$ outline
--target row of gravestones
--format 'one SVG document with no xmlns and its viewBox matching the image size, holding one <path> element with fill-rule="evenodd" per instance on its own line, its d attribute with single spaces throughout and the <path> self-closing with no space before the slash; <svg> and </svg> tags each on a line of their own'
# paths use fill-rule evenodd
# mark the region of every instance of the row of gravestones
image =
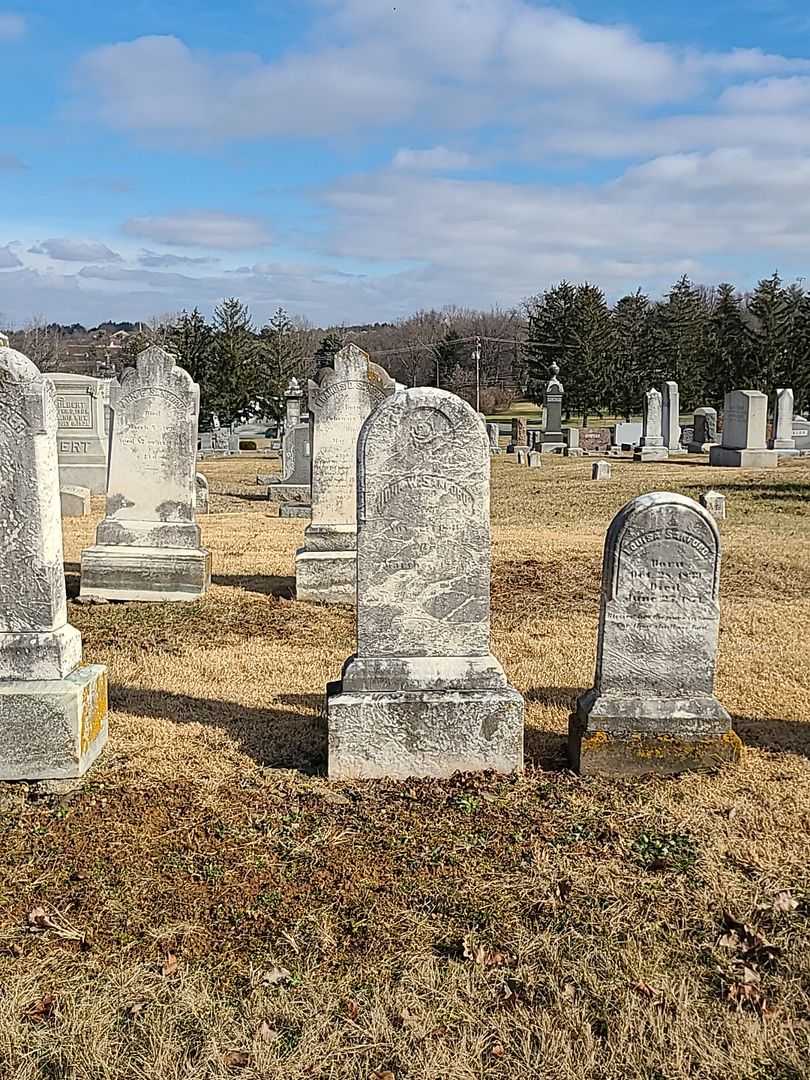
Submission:
<svg viewBox="0 0 810 1080">
<path fill-rule="evenodd" d="M 360 350 L 350 345 L 309 389 L 313 426 L 312 521 L 295 562 L 300 598 L 357 603 L 357 649 L 327 693 L 331 777 L 446 776 L 458 770 L 514 770 L 522 765 L 524 703 L 490 650 L 489 443 L 482 420 L 463 400 L 431 387 L 394 393 L 394 383 Z M 700 506 L 678 495 L 653 494 L 627 504 L 610 527 L 606 544 L 595 688 L 581 698 L 570 724 L 570 761 L 583 772 L 679 771 L 739 757 L 739 743 L 713 691 L 718 624 L 719 539 L 715 522 Z M 107 738 L 105 669 L 81 664 L 81 636 L 68 624 L 63 571 L 53 388 L 24 356 L 5 347 L 0 350 L 0 732 L 0 778 L 33 780 L 78 776 L 93 762 Z M 203 592 L 211 571 L 193 517 L 198 388 L 170 355 L 155 347 L 144 352 L 114 392 L 108 507 L 94 547 L 82 554 L 82 594 L 131 599 L 189 599 Z"/>
</svg>

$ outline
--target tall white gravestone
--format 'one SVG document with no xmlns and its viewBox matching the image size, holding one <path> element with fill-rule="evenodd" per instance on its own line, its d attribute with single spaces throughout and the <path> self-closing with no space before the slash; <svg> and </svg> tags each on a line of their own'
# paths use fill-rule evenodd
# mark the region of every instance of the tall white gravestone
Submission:
<svg viewBox="0 0 810 1080">
<path fill-rule="evenodd" d="M 311 521 L 305 532 L 304 547 L 296 552 L 295 561 L 297 599 L 337 604 L 354 604 L 356 589 L 357 489 L 357 440 L 364 421 L 379 404 L 394 392 L 394 382 L 382 368 L 372 363 L 364 351 L 351 344 L 336 353 L 334 369 L 322 369 L 318 382 L 310 382 L 308 398 L 312 429 Z"/>
<path fill-rule="evenodd" d="M 779 454 L 766 448 L 768 400 L 766 395 L 758 391 L 744 390 L 735 390 L 725 394 L 722 439 L 722 445 L 710 448 L 710 464 L 715 466 L 761 468 L 775 468 L 778 464 Z"/>
<path fill-rule="evenodd" d="M 672 381 L 665 381 L 662 387 L 662 426 L 664 442 L 670 456 L 683 454 L 686 452 L 681 443 L 680 408 L 680 398 L 678 382 Z"/>
<path fill-rule="evenodd" d="M 622 508 L 611 523 L 605 543 L 595 686 L 580 698 L 569 725 L 569 758 L 573 768 L 583 773 L 616 774 L 671 773 L 712 767 L 722 761 L 738 761 L 742 746 L 732 731 L 730 717 L 714 696 L 715 659 L 719 626 L 720 541 L 715 519 L 696 502 L 680 494 L 654 493 L 633 499 Z"/>
<path fill-rule="evenodd" d="M 0 780 L 72 779 L 83 775 L 107 742 L 107 673 L 102 665 L 82 665 L 81 634 L 67 621 L 57 448 L 57 409 L 53 386 L 22 353 L 0 346 Z"/>
<path fill-rule="evenodd" d="M 776 390 L 776 402 L 773 437 L 768 444 L 770 449 L 780 451 L 782 455 L 791 456 L 796 450 L 796 443 L 793 432 L 794 406 L 794 391 L 789 388 L 781 388 Z"/>
<path fill-rule="evenodd" d="M 665 460 L 668 455 L 662 433 L 662 395 L 656 389 L 651 389 L 645 393 L 643 405 L 643 432 L 640 442 L 640 446 L 634 450 L 634 459 L 646 462 Z"/>
<path fill-rule="evenodd" d="M 341 682 L 328 686 L 329 774 L 334 778 L 431 776 L 446 777 L 457 771 L 494 770 L 508 772 L 522 766 L 524 704 L 520 694 L 508 685 L 503 669 L 490 650 L 490 600 L 489 443 L 484 423 L 471 407 L 451 393 L 434 388 L 414 388 L 391 398 L 369 417 L 361 432 L 358 451 L 357 653 L 344 664 Z"/>
<path fill-rule="evenodd" d="M 139 354 L 136 367 L 126 370 L 112 396 L 112 433 L 106 516 L 97 528 L 95 545 L 82 553 L 81 596 L 134 601 L 189 601 L 204 595 L 210 583 L 210 553 L 202 549 L 200 529 L 195 521 L 197 428 L 199 411 L 199 388 L 186 371 L 176 365 L 174 355 L 154 346 Z"/>
<path fill-rule="evenodd" d="M 63 487 L 79 486 L 89 488 L 92 494 L 105 494 L 107 489 L 108 455 L 108 433 L 106 419 L 109 409 L 111 381 L 77 374 L 54 373 L 47 376 L 55 387 L 58 422 L 57 447 L 61 482 Z"/>
<path fill-rule="evenodd" d="M 302 422 L 301 415 L 303 391 L 294 377 L 288 386 L 285 397 L 286 409 L 285 427 L 282 445 L 282 475 L 280 479 L 268 478 L 271 486 L 268 492 L 268 500 L 276 502 L 309 505 L 311 494 L 310 486 L 311 456 L 310 425 L 308 419 Z"/>
</svg>

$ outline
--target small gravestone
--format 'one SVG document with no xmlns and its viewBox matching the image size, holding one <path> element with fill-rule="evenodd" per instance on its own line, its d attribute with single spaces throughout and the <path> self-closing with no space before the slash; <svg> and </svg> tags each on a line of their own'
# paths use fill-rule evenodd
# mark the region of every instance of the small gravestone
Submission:
<svg viewBox="0 0 810 1080">
<path fill-rule="evenodd" d="M 297 599 L 338 604 L 353 604 L 355 600 L 357 517 L 357 439 L 365 418 L 387 397 L 394 393 L 394 382 L 382 368 L 372 363 L 364 351 L 351 343 L 336 354 L 333 369 L 322 369 L 318 382 L 309 383 L 309 408 L 313 424 L 312 449 L 311 522 L 305 532 L 304 546 L 295 555 Z"/>
<path fill-rule="evenodd" d="M 793 434 L 794 402 L 794 394 L 792 389 L 786 388 L 776 390 L 776 406 L 773 438 L 768 444 L 770 449 L 779 451 L 781 456 L 789 456 L 796 453 L 796 444 Z"/>
<path fill-rule="evenodd" d="M 515 454 L 517 465 L 526 465 L 529 451 L 524 447 L 516 447 Z"/>
<path fill-rule="evenodd" d="M 595 687 L 580 698 L 569 726 L 569 756 L 573 768 L 582 773 L 615 774 L 671 773 L 712 767 L 721 762 L 740 760 L 741 742 L 732 731 L 730 717 L 714 696 L 715 659 L 718 641 L 720 545 L 717 526 L 711 515 L 694 501 L 678 494 L 652 493 L 632 500 L 620 510 L 609 528 L 605 545 Z"/>
<path fill-rule="evenodd" d="M 579 439 L 578 444 L 582 449 L 588 453 L 606 453 L 611 444 L 611 434 L 608 428 L 585 427 L 578 430 Z"/>
<path fill-rule="evenodd" d="M 54 389 L 26 356 L 0 345 L 0 780 L 72 780 L 84 774 L 107 742 L 107 672 L 102 665 L 82 665 L 81 633 L 67 622 L 56 432 L 58 419 Z"/>
<path fill-rule="evenodd" d="M 722 437 L 722 445 L 710 448 L 710 465 L 725 467 L 774 468 L 778 465 L 779 456 L 777 452 L 766 448 L 766 439 L 768 400 L 764 393 L 748 390 L 734 390 L 725 395 Z"/>
<path fill-rule="evenodd" d="M 195 475 L 195 507 L 196 513 L 205 515 L 209 514 L 210 508 L 210 500 L 209 483 L 207 478 L 204 474 L 197 472 Z"/>
<path fill-rule="evenodd" d="M 542 453 L 537 450 L 531 450 L 527 456 L 527 464 L 529 468 L 538 468 L 542 467 Z"/>
<path fill-rule="evenodd" d="M 515 453 L 518 448 L 524 448 L 528 447 L 528 423 L 526 418 L 522 417 L 516 417 L 512 419 L 512 428 L 511 441 L 507 448 L 507 453 Z"/>
<path fill-rule="evenodd" d="M 693 422 L 693 437 L 687 448 L 689 453 L 696 454 L 709 453 L 712 447 L 717 444 L 718 435 L 717 412 L 713 407 L 702 407 L 695 410 Z"/>
<path fill-rule="evenodd" d="M 496 455 L 502 452 L 500 445 L 500 429 L 498 423 L 489 423 L 487 426 L 491 454 Z"/>
<path fill-rule="evenodd" d="M 643 433 L 640 441 L 640 445 L 634 452 L 635 461 L 650 462 L 666 460 L 668 453 L 664 443 L 662 432 L 662 396 L 660 392 L 651 388 L 645 395 L 643 405 Z"/>
<path fill-rule="evenodd" d="M 592 466 L 592 480 L 601 481 L 611 480 L 611 466 L 609 462 L 605 461 L 595 461 Z"/>
<path fill-rule="evenodd" d="M 681 444 L 680 405 L 679 387 L 677 382 L 671 380 L 664 382 L 662 389 L 662 428 L 664 444 L 668 451 L 669 456 L 683 455 L 686 451 Z"/>
<path fill-rule="evenodd" d="M 91 506 L 91 493 L 88 488 L 77 486 L 61 487 L 60 491 L 61 517 L 83 517 L 89 515 Z"/>
<path fill-rule="evenodd" d="M 448 777 L 455 773 L 491 769 L 507 773 L 522 766 L 524 700 L 508 684 L 501 665 L 490 651 L 490 599 L 489 444 L 483 423 L 471 407 L 456 396 L 435 388 L 414 388 L 389 399 L 365 422 L 358 450 L 357 653 L 345 662 L 341 681 L 328 686 L 329 776 L 335 778 L 432 776 Z"/>
<path fill-rule="evenodd" d="M 61 484 L 65 487 L 79 486 L 89 488 L 92 494 L 106 493 L 108 464 L 108 435 L 105 418 L 109 405 L 111 381 L 78 374 L 52 373 L 46 376 L 54 385 L 58 420 L 57 445 Z"/>
<path fill-rule="evenodd" d="M 726 520 L 726 497 L 718 492 L 713 490 L 701 494 L 700 499 L 700 504 L 717 520 Z"/>
<path fill-rule="evenodd" d="M 792 432 L 797 451 L 806 451 L 810 450 L 810 420 L 802 416 L 794 416 Z"/>
<path fill-rule="evenodd" d="M 566 444 L 562 454 L 567 457 L 581 457 L 584 453 L 583 449 L 580 445 L 580 428 L 569 426 L 564 429 L 563 433 Z"/>
<path fill-rule="evenodd" d="M 204 595 L 210 583 L 211 554 L 201 548 L 200 530 L 194 519 L 196 499 L 195 464 L 200 391 L 187 372 L 176 365 L 173 355 L 154 345 L 138 355 L 136 368 L 127 368 L 111 398 L 113 413 L 106 515 L 96 530 L 96 544 L 82 553 L 81 596 L 115 600 L 190 601 Z"/>
</svg>

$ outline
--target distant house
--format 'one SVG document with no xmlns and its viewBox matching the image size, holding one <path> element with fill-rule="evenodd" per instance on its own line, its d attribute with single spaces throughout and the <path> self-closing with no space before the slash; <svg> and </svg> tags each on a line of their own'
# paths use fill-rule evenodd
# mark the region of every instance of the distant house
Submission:
<svg viewBox="0 0 810 1080">
<path fill-rule="evenodd" d="M 130 335 L 130 333 L 124 330 L 119 330 L 111 335 L 108 346 L 109 349 L 119 349 L 124 347 Z"/>
</svg>

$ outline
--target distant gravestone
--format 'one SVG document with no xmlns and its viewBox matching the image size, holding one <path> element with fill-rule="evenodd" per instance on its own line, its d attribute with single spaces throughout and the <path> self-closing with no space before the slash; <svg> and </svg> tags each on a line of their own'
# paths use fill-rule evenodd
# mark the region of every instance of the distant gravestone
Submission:
<svg viewBox="0 0 810 1080">
<path fill-rule="evenodd" d="M 95 545 L 82 553 L 81 596 L 119 600 L 190 601 L 204 594 L 210 584 L 211 554 L 201 548 L 200 530 L 194 519 L 196 499 L 196 455 L 199 389 L 186 371 L 176 365 L 173 355 L 154 345 L 138 355 L 137 366 L 126 370 L 111 399 L 113 415 L 106 516 L 97 528 Z"/>
<path fill-rule="evenodd" d="M 210 506 L 209 483 L 207 478 L 204 474 L 197 472 L 195 475 L 195 507 L 196 513 L 205 515 L 209 514 Z"/>
<path fill-rule="evenodd" d="M 700 495 L 700 504 L 717 520 L 726 520 L 726 497 L 718 492 L 711 490 Z"/>
<path fill-rule="evenodd" d="M 589 453 L 606 453 L 611 444 L 611 434 L 608 428 L 585 427 L 578 430 L 578 445 L 585 451 Z"/>
<path fill-rule="evenodd" d="M 621 509 L 610 526 L 605 545 L 595 687 L 580 698 L 569 726 L 569 754 L 572 767 L 583 773 L 615 774 L 670 773 L 713 767 L 723 761 L 739 760 L 741 743 L 732 731 L 730 717 L 714 696 L 715 657 L 718 639 L 720 546 L 717 525 L 709 513 L 692 500 L 678 494 L 654 493 L 635 498 Z"/>
<path fill-rule="evenodd" d="M 557 452 L 562 453 L 565 447 L 565 441 L 562 431 L 562 416 L 563 386 L 559 379 L 560 367 L 555 363 L 551 363 L 551 370 L 552 375 L 545 388 L 544 393 L 545 419 L 541 445 L 542 453 Z"/>
<path fill-rule="evenodd" d="M 529 452 L 526 447 L 516 447 L 515 455 L 517 464 L 526 466 Z"/>
<path fill-rule="evenodd" d="M 309 419 L 302 420 L 302 409 L 303 391 L 294 377 L 288 386 L 285 397 L 286 411 L 285 427 L 282 445 L 282 474 L 280 478 L 267 478 L 271 486 L 268 492 L 268 500 L 276 502 L 292 502 L 309 505 L 310 498 L 311 444 Z M 256 477 L 260 481 L 266 478 Z"/>
<path fill-rule="evenodd" d="M 783 454 L 789 455 L 796 452 L 796 444 L 793 434 L 794 400 L 794 394 L 792 389 L 786 388 L 776 390 L 776 404 L 774 430 L 774 437 L 768 444 L 770 449 L 779 451 Z"/>
<path fill-rule="evenodd" d="M 528 452 L 527 459 L 527 464 L 529 468 L 538 468 L 542 467 L 542 453 L 538 450 L 532 450 Z"/>
<path fill-rule="evenodd" d="M 623 422 L 614 426 L 611 431 L 613 445 L 620 448 L 624 446 L 631 448 L 635 448 L 640 444 L 643 433 L 643 424 L 636 422 Z"/>
<path fill-rule="evenodd" d="M 640 441 L 640 445 L 634 452 L 634 460 L 646 462 L 665 460 L 668 455 L 662 433 L 662 396 L 659 391 L 652 389 L 645 393 L 643 405 L 643 433 Z"/>
<path fill-rule="evenodd" d="M 734 390 L 725 395 L 722 437 L 722 445 L 710 448 L 710 465 L 727 467 L 774 468 L 778 465 L 779 454 L 766 448 L 766 438 L 768 403 L 767 396 L 761 392 L 748 390 Z"/>
<path fill-rule="evenodd" d="M 686 452 L 681 443 L 680 408 L 680 397 L 678 383 L 672 380 L 664 382 L 662 389 L 662 428 L 664 443 L 670 456 L 679 455 Z"/>
<path fill-rule="evenodd" d="M 506 773 L 522 767 L 524 700 L 508 684 L 501 666 L 490 650 L 490 592 L 489 445 L 483 423 L 467 403 L 437 388 L 414 388 L 387 400 L 365 423 L 358 447 L 357 652 L 345 662 L 341 681 L 327 687 L 330 778 L 431 776 L 448 777 L 458 771 L 495 770 Z"/>
<path fill-rule="evenodd" d="M 512 429 L 511 442 L 507 448 L 507 453 L 514 453 L 519 448 L 523 448 L 528 447 L 528 423 L 526 418 L 520 417 L 516 417 L 512 419 Z"/>
<path fill-rule="evenodd" d="M 564 456 L 569 457 L 578 457 L 583 456 L 583 450 L 580 445 L 580 428 L 570 426 L 563 429 L 563 433 L 566 445 L 563 451 Z"/>
<path fill-rule="evenodd" d="M 107 668 L 97 665 L 82 666 L 81 633 L 67 622 L 56 432 L 58 419 L 54 389 L 25 355 L 0 345 L 0 779 L 33 781 L 78 778 L 89 768 L 107 742 Z"/>
<path fill-rule="evenodd" d="M 500 439 L 500 426 L 496 423 L 487 423 L 487 429 L 490 446 L 490 452 L 493 454 L 501 454 Z"/>
<path fill-rule="evenodd" d="M 795 444 L 797 450 L 802 451 L 810 450 L 810 421 L 802 416 L 794 416 L 793 427 L 793 436 Z"/>
<path fill-rule="evenodd" d="M 598 461 L 593 463 L 592 468 L 592 480 L 601 481 L 610 480 L 612 475 L 611 464 L 606 461 Z"/>
<path fill-rule="evenodd" d="M 695 410 L 693 424 L 693 437 L 688 446 L 688 452 L 694 454 L 709 453 L 712 446 L 717 444 L 718 435 L 717 412 L 713 407 L 702 407 Z"/>
<path fill-rule="evenodd" d="M 66 373 L 53 373 L 46 376 L 54 385 L 58 420 L 57 445 L 61 484 L 66 487 L 77 486 L 89 488 L 92 494 L 105 494 L 107 484 L 108 452 L 108 438 L 105 417 L 109 404 L 111 380 Z"/>
<path fill-rule="evenodd" d="M 88 488 L 77 486 L 61 487 L 60 492 L 61 514 L 62 518 L 71 517 L 83 517 L 89 515 L 91 507 L 91 494 Z"/>
<path fill-rule="evenodd" d="M 311 522 L 305 532 L 304 547 L 295 553 L 297 599 L 339 604 L 353 604 L 355 600 L 357 516 L 357 439 L 365 418 L 387 397 L 394 393 L 394 382 L 382 368 L 372 363 L 364 351 L 351 343 L 336 354 L 333 369 L 323 369 L 318 382 L 309 383 L 309 409 L 313 424 L 312 445 Z"/>
</svg>

